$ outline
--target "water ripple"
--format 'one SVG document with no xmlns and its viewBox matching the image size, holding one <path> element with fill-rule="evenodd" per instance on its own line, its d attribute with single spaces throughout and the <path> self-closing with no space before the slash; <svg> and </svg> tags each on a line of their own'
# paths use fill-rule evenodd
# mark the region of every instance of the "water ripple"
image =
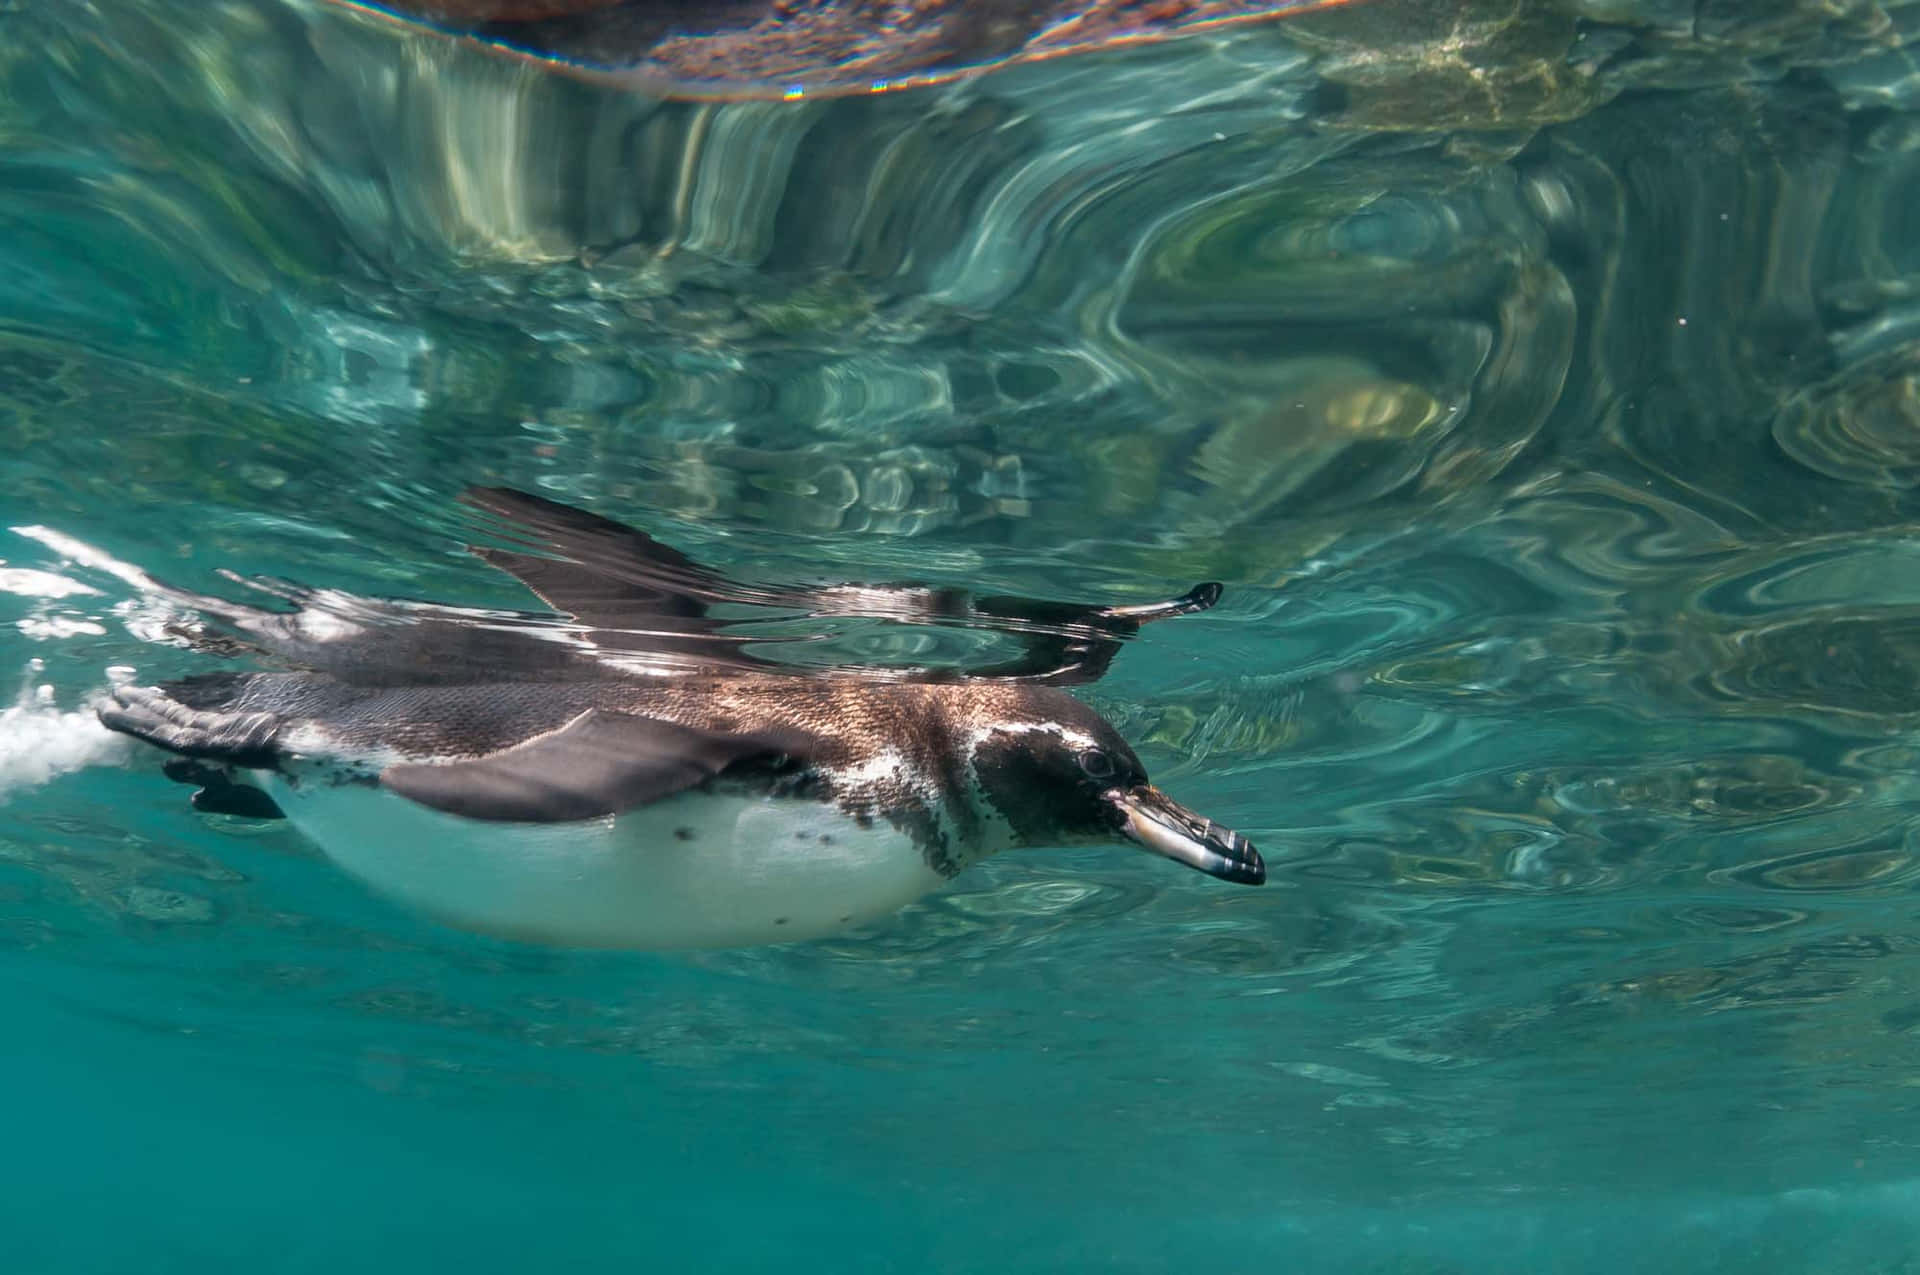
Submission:
<svg viewBox="0 0 1920 1275">
<path fill-rule="evenodd" d="M 702 1150 L 744 1127 L 761 1153 L 1048 1197 L 1059 1182 L 1161 1220 L 1231 1166 L 1274 1198 L 1430 1204 L 1439 1191 L 1649 1193 L 1911 1173 L 1915 860 L 1919 764 L 1920 156 L 1911 4 L 1371 4 L 1010 66 L 905 92 L 697 101 L 571 77 L 327 4 L 25 1 L 0 17 L 0 525 L 50 532 L 0 542 L 0 670 L 41 664 L 0 725 L 0 934 L 16 997 L 222 1078 L 237 1068 L 378 1096 L 385 1112 L 576 1113 Z M 466 482 L 505 482 L 631 518 L 716 566 L 763 578 L 921 579 L 1003 593 L 1132 600 L 1223 580 L 1222 607 L 1145 633 L 1091 693 L 1170 792 L 1241 827 L 1269 858 L 1268 888 L 1236 892 L 1125 850 L 1009 854 L 872 931 L 821 943 L 671 957 L 550 951 L 479 939 L 387 907 L 273 825 L 194 815 L 145 758 L 100 752 L 84 706 L 110 676 L 199 672 L 138 593 L 138 572 L 218 589 L 217 570 L 484 608 L 526 603 L 467 553 L 447 499 Z M 921 635 L 856 631 L 846 642 L 867 658 L 925 650 Z"/>
<path fill-rule="evenodd" d="M 1844 482 L 1866 486 L 1905 489 L 1920 483 L 1920 342 L 1910 342 L 1851 366 L 1830 380 L 1804 390 L 1783 406 L 1772 427 L 1775 440 L 1790 457 L 1814 472 Z"/>
</svg>

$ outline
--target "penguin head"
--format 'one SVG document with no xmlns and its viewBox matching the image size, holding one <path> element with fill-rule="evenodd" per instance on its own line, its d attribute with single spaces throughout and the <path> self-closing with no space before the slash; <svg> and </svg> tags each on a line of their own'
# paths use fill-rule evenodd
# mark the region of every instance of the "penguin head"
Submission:
<svg viewBox="0 0 1920 1275">
<path fill-rule="evenodd" d="M 1247 839 L 1180 805 L 1153 785 L 1134 751 L 1112 726 L 1090 708 L 1062 692 L 1035 688 L 1019 704 L 1006 707 L 995 719 L 977 724 L 971 736 L 971 770 L 981 792 L 1010 828 L 1017 846 L 1056 846 L 1126 841 L 1222 880 L 1259 885 L 1265 881 L 1265 862 Z"/>
</svg>

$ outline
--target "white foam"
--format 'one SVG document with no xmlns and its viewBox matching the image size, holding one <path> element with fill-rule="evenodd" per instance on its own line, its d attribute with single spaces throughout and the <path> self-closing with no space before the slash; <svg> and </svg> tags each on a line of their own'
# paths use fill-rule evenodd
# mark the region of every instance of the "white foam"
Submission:
<svg viewBox="0 0 1920 1275">
<path fill-rule="evenodd" d="M 48 572 L 25 568 L 13 568 L 0 565 L 0 591 L 20 596 L 58 599 L 70 596 L 98 596 L 100 591 L 79 582 Z"/>
<path fill-rule="evenodd" d="M 27 638 L 37 641 L 55 640 L 85 635 L 96 636 L 105 635 L 106 629 L 94 621 L 79 618 L 69 615 L 33 615 L 17 621 L 15 627 Z"/>
<path fill-rule="evenodd" d="M 130 750 L 130 740 L 103 727 L 91 711 L 62 711 L 55 705 L 52 687 L 33 682 L 45 665 L 37 659 L 30 662 L 17 702 L 0 712 L 0 803 L 18 792 L 46 784 L 55 777 L 93 765 L 124 762 Z"/>
<path fill-rule="evenodd" d="M 9 528 L 14 533 L 37 542 L 59 554 L 71 562 L 80 566 L 105 572 L 144 592 L 160 592 L 160 587 L 145 572 L 71 536 L 40 525 L 26 525 Z"/>
</svg>

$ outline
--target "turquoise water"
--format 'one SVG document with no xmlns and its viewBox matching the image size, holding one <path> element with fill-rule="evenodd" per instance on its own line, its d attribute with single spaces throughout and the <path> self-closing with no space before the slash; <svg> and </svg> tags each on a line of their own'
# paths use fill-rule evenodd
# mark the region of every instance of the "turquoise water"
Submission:
<svg viewBox="0 0 1920 1275">
<path fill-rule="evenodd" d="M 0 608 L 0 663 L 24 688 L 0 726 L 0 1070 L 10 1148 L 0 1208 L 9 1271 L 612 1268 L 695 1270 L 1899 1271 L 1920 1268 L 1920 503 L 1920 6 L 1888 4 L 1376 4 L 995 71 L 951 86 L 844 100 L 678 103 L 564 76 L 324 4 L 28 1 L 0 7 L 0 528 Z M 1162 785 L 1263 848 L 1271 884 L 1244 891 L 1120 850 L 1008 854 L 870 933 L 813 944 L 672 956 L 551 951 L 451 931 L 369 894 L 284 828 L 194 814 L 156 761 L 95 731 L 85 705 L 120 667 L 151 680 L 206 668 L 206 658 L 155 642 L 160 616 L 100 554 L 193 589 L 236 591 L 220 569 L 372 594 L 515 608 L 528 598 L 463 551 L 451 497 L 469 482 L 514 484 L 627 520 L 752 578 L 903 579 L 1088 600 L 1140 600 L 1224 580 L 1219 609 L 1149 629 L 1087 695 L 1129 735 Z M 911 655 L 925 634 L 862 632 L 873 656 Z"/>
</svg>

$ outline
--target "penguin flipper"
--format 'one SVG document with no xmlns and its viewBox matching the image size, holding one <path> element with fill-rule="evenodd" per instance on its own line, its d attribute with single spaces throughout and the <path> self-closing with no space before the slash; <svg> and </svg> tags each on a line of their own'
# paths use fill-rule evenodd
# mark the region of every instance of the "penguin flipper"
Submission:
<svg viewBox="0 0 1920 1275">
<path fill-rule="evenodd" d="M 461 501 L 495 519 L 506 540 L 529 551 L 475 546 L 473 553 L 519 580 L 551 607 L 591 628 L 594 642 L 610 649 L 682 656 L 695 665 L 764 672 L 795 670 L 755 658 L 708 613 L 709 604 L 726 603 L 785 608 L 814 617 L 872 618 L 898 623 L 996 630 L 1014 637 L 1023 653 L 987 669 L 873 670 L 874 680 L 1017 681 L 1056 685 L 1089 683 L 1103 676 L 1120 647 L 1147 622 L 1209 610 L 1221 597 L 1222 585 L 1209 581 L 1169 601 L 1129 606 L 1104 606 L 1011 596 L 975 596 L 967 590 L 902 584 L 764 587 L 740 584 L 625 524 L 510 488 L 471 488 Z"/>
<path fill-rule="evenodd" d="M 1104 676 L 1124 642 L 1136 636 L 1143 623 L 1209 610 L 1221 598 L 1222 585 L 1210 581 L 1196 586 L 1183 595 L 1163 602 L 1130 606 L 1095 606 L 1016 597 L 986 597 L 965 600 L 962 621 L 976 627 L 997 628 L 1014 636 L 1022 646 L 1021 654 L 991 666 L 961 672 L 941 680 L 1007 681 L 1056 686 L 1089 684 Z"/>
<path fill-rule="evenodd" d="M 464 491 L 460 501 L 497 521 L 504 539 L 533 552 L 477 546 L 471 550 L 486 562 L 515 577 L 550 606 L 591 626 L 615 629 L 644 626 L 636 621 L 672 617 L 691 620 L 706 616 L 707 601 L 727 595 L 727 581 L 680 552 L 625 524 L 510 488 L 475 488 Z"/>
<path fill-rule="evenodd" d="M 506 749 L 470 760 L 441 763 L 402 763 L 389 766 L 378 777 L 383 787 L 429 808 L 476 820 L 514 822 L 566 822 L 616 814 L 697 786 L 737 763 L 759 760 L 801 762 L 812 742 L 796 734 L 780 732 L 720 733 L 629 714 L 589 709 L 554 731 Z"/>
</svg>

